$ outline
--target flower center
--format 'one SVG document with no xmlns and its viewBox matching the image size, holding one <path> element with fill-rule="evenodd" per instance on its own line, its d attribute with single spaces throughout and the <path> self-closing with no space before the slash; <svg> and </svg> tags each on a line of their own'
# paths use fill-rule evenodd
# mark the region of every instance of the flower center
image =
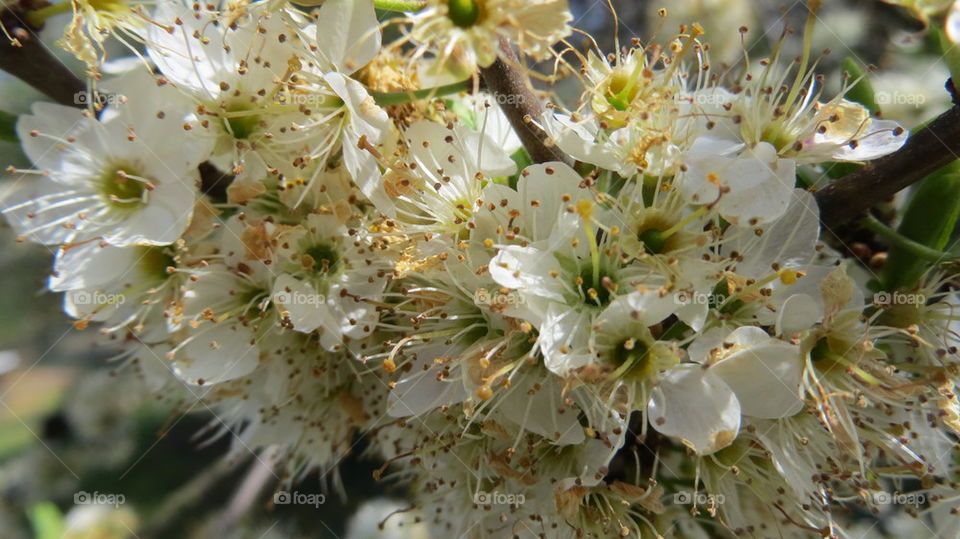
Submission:
<svg viewBox="0 0 960 539">
<path fill-rule="evenodd" d="M 622 375 L 634 374 L 645 376 L 648 369 L 651 364 L 649 357 L 649 347 L 642 341 L 631 338 L 623 341 L 613 350 L 613 361 L 618 371 L 622 371 Z"/>
<path fill-rule="evenodd" d="M 107 204 L 114 208 L 125 209 L 134 209 L 147 203 L 144 199 L 145 194 L 152 186 L 149 181 L 133 173 L 128 166 L 118 165 L 108 168 L 99 181 L 101 193 Z"/>
<path fill-rule="evenodd" d="M 160 280 L 164 280 L 168 277 L 167 268 L 176 265 L 174 258 L 169 254 L 167 249 L 162 247 L 142 247 L 141 254 L 139 260 L 139 266 L 141 270 L 148 278 Z"/>
<path fill-rule="evenodd" d="M 613 286 L 613 279 L 603 271 L 598 272 L 596 280 L 594 277 L 594 271 L 592 267 L 588 266 L 582 269 L 580 274 L 576 280 L 585 303 L 589 305 L 601 307 L 606 306 L 612 300 L 613 296 L 612 290 Z"/>
<path fill-rule="evenodd" d="M 476 24 L 480 18 L 481 14 L 481 10 L 480 3 L 476 0 L 448 0 L 448 16 L 455 25 L 462 28 L 469 28 Z"/>
<path fill-rule="evenodd" d="M 313 246 L 304 251 L 301 257 L 301 264 L 308 270 L 321 274 L 330 274 L 336 272 L 339 261 L 339 256 L 334 248 L 330 244 L 322 243 Z"/>
<path fill-rule="evenodd" d="M 247 107 L 234 105 L 229 107 L 224 115 L 224 124 L 233 137 L 239 140 L 244 140 L 250 137 L 256 131 L 260 120 L 258 115 L 253 113 L 253 110 Z"/>
<path fill-rule="evenodd" d="M 651 228 L 639 232 L 638 237 L 643 243 L 644 247 L 648 254 L 659 254 L 664 252 L 668 238 L 661 230 L 655 228 Z"/>
</svg>

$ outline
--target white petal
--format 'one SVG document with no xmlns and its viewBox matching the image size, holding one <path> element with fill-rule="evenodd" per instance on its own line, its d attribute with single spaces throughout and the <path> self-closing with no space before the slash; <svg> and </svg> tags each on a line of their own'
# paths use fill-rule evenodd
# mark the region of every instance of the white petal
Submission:
<svg viewBox="0 0 960 539">
<path fill-rule="evenodd" d="M 175 210 L 158 204 L 150 204 L 139 210 L 117 227 L 104 234 L 104 240 L 116 246 L 121 247 L 136 245 L 169 245 L 178 239 L 188 224 L 193 204 L 193 197 L 184 201 L 184 205 Z"/>
<path fill-rule="evenodd" d="M 596 165 L 600 167 L 620 171 L 623 166 L 622 161 L 612 146 L 612 142 L 604 143 L 595 143 L 596 133 L 598 128 L 595 122 L 587 123 L 581 123 L 573 122 L 567 115 L 547 113 L 543 118 L 545 129 L 555 141 L 558 148 L 577 160 Z"/>
<path fill-rule="evenodd" d="M 661 381 L 653 390 L 647 410 L 650 423 L 658 431 L 665 435 L 676 438 L 699 454 L 706 455 L 728 446 L 736 437 L 739 431 L 741 416 L 741 409 L 736 396 L 723 380 L 709 373 L 700 366 L 678 367 L 666 373 Z"/>
<path fill-rule="evenodd" d="M 487 177 L 510 176 L 516 172 L 517 165 L 511 158 L 493 139 L 478 131 L 474 131 L 462 125 L 457 125 L 454 130 L 463 145 L 470 153 L 470 157 L 475 160 L 476 169 Z"/>
<path fill-rule="evenodd" d="M 50 277 L 49 288 L 54 291 L 61 291 L 104 286 L 126 276 L 128 283 L 133 281 L 139 276 L 133 269 L 143 251 L 136 249 L 125 249 L 112 246 L 103 246 L 98 240 L 82 244 L 60 249 L 56 258 L 54 275 Z"/>
<path fill-rule="evenodd" d="M 635 291 L 625 296 L 618 297 L 616 301 L 624 300 L 629 307 L 628 315 L 633 316 L 644 325 L 648 326 L 652 326 L 662 321 L 679 309 L 680 305 L 676 302 L 674 297 L 670 295 L 661 296 L 659 292 L 655 291 Z"/>
<path fill-rule="evenodd" d="M 337 71 L 347 74 L 355 72 L 370 62 L 380 50 L 381 40 L 379 26 L 372 0 L 325 0 L 317 15 L 317 42 L 320 54 L 325 55 L 327 59 Z"/>
<path fill-rule="evenodd" d="M 947 16 L 945 24 L 945 31 L 948 38 L 954 44 L 960 43 L 960 2 L 953 2 Z"/>
<path fill-rule="evenodd" d="M 562 290 L 562 284 L 550 276 L 551 271 L 561 271 L 559 263 L 552 253 L 532 247 L 509 246 L 500 250 L 492 260 L 489 266 L 490 275 L 497 283 L 504 287 L 519 291 L 523 294 L 539 296 L 560 302 L 564 301 Z"/>
<path fill-rule="evenodd" d="M 558 226 L 558 220 L 571 215 L 565 208 L 582 199 L 592 199 L 590 192 L 580 187 L 583 180 L 572 168 L 563 163 L 550 162 L 527 167 L 518 182 L 517 190 L 521 197 L 521 207 L 525 209 L 521 213 L 523 226 L 531 237 L 541 239 L 548 237 L 554 232 L 565 232 L 569 228 Z M 563 195 L 569 195 L 570 202 L 563 202 Z"/>
<path fill-rule="evenodd" d="M 735 250 L 744 260 L 737 263 L 735 270 L 737 274 L 756 279 L 765 277 L 771 273 L 774 263 L 783 268 L 799 266 L 810 262 L 815 256 L 820 227 L 818 207 L 811 193 L 802 189 L 793 189 L 789 204 L 784 214 L 771 224 L 763 227 L 763 235 L 758 237 L 750 231 L 740 227 L 732 227 L 728 233 L 730 241 L 724 243 L 722 249 L 723 256 L 729 256 Z"/>
<path fill-rule="evenodd" d="M 331 315 L 325 296 L 316 292 L 310 284 L 299 280 L 288 274 L 282 274 L 276 280 L 271 298 L 279 310 L 286 313 L 296 331 L 309 333 L 322 326 L 328 331 L 339 333 L 337 321 Z"/>
<path fill-rule="evenodd" d="M 809 295 L 801 293 L 789 296 L 780 307 L 776 325 L 777 334 L 788 336 L 809 329 L 821 319 L 823 315 L 822 305 Z"/>
<path fill-rule="evenodd" d="M 90 202 L 78 198 L 89 194 L 84 192 L 74 194 L 67 192 L 68 188 L 45 177 L 37 178 L 24 178 L 22 186 L 4 199 L 3 213 L 11 227 L 21 236 L 31 241 L 47 245 L 61 244 L 76 240 L 90 239 L 86 237 L 80 237 L 83 231 L 76 228 L 83 223 L 76 215 L 90 208 Z M 64 223 L 74 225 L 72 228 L 64 227 Z"/>
<path fill-rule="evenodd" d="M 16 124 L 17 135 L 24 152 L 38 169 L 51 170 L 59 168 L 58 164 L 64 152 L 60 147 L 65 146 L 65 140 L 71 136 L 76 136 L 81 132 L 91 127 L 95 121 L 82 115 L 83 109 L 38 101 L 32 105 L 32 114 L 20 116 Z M 38 133 L 32 137 L 31 133 Z"/>
<path fill-rule="evenodd" d="M 201 326 L 200 333 L 196 335 L 176 352 L 174 363 L 174 371 L 178 377 L 191 384 L 206 385 L 230 380 L 249 374 L 257 367 L 259 359 L 259 350 L 251 330 L 238 323 L 225 322 L 219 324 L 212 328 L 205 324 Z"/>
<path fill-rule="evenodd" d="M 499 408 L 509 420 L 531 432 L 541 435 L 557 445 L 581 444 L 585 438 L 585 433 L 578 420 L 578 409 L 565 403 L 561 390 L 562 386 L 555 383 L 541 384 L 533 377 L 529 376 L 512 386 Z M 537 390 L 533 389 L 535 383 L 541 387 Z"/>
<path fill-rule="evenodd" d="M 591 325 L 591 314 L 572 310 L 565 305 L 557 303 L 550 303 L 543 321 L 539 328 L 538 344 L 544 357 L 544 365 L 552 372 L 560 376 L 565 376 L 572 370 L 586 365 L 591 362 L 593 358 L 589 353 L 587 347 Z"/>
<path fill-rule="evenodd" d="M 386 413 L 392 417 L 407 417 L 423 414 L 439 407 L 462 402 L 467 396 L 462 384 L 444 380 L 438 379 L 438 373 L 443 370 L 443 366 L 437 365 L 427 370 L 414 369 L 414 373 L 398 381 L 389 394 Z"/>
<path fill-rule="evenodd" d="M 723 379 L 736 395 L 743 414 L 763 418 L 778 418 L 792 416 L 801 410 L 800 388 L 804 362 L 798 347 L 770 337 L 761 329 L 754 327 L 745 327 L 737 329 L 723 341 L 735 344 L 735 348 L 745 348 L 713 364 L 708 370 Z"/>
<path fill-rule="evenodd" d="M 177 2 L 159 2 L 152 18 L 160 24 L 148 24 L 146 30 L 147 53 L 165 77 L 178 86 L 208 98 L 213 98 L 220 94 L 218 82 L 230 77 L 231 70 L 235 70 L 216 33 L 217 26 L 210 24 L 211 17 L 207 16 L 195 17 L 194 12 L 185 5 Z M 210 44 L 206 45 L 202 43 L 203 38 L 211 39 Z M 166 32 L 167 27 L 173 28 L 173 32 Z"/>
</svg>

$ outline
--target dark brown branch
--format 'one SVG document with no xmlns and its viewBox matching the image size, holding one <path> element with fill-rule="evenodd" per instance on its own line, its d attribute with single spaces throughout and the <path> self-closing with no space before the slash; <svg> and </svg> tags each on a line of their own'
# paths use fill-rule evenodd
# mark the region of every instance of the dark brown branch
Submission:
<svg viewBox="0 0 960 539">
<path fill-rule="evenodd" d="M 553 161 L 560 161 L 572 164 L 570 158 L 554 145 L 547 142 L 548 136 L 544 131 L 532 123 L 533 120 L 540 121 L 544 112 L 540 101 L 531 90 L 528 79 L 522 72 L 514 67 L 518 61 L 509 44 L 501 39 L 501 54 L 507 56 L 507 62 L 500 57 L 491 65 L 480 70 L 483 81 L 505 114 L 524 145 L 533 162 L 538 163 Z"/>
<path fill-rule="evenodd" d="M 200 189 L 202 193 L 208 195 L 214 203 L 225 203 L 227 200 L 227 189 L 235 177 L 231 174 L 223 172 L 207 160 L 199 165 L 199 169 L 201 181 Z"/>
<path fill-rule="evenodd" d="M 912 134 L 904 145 L 896 152 L 871 162 L 854 172 L 847 175 L 815 193 L 824 226 L 831 227 L 842 224 L 859 216 L 876 203 L 886 199 L 958 158 L 960 154 L 960 107 L 954 106 L 921 129 Z"/>
<path fill-rule="evenodd" d="M 11 7 L 4 10 L 0 16 L 0 20 L 9 34 L 15 38 L 19 47 L 0 35 L 0 68 L 22 80 L 60 104 L 71 106 L 84 106 L 86 101 L 77 98 L 79 94 L 86 92 L 86 85 L 75 75 L 41 42 L 36 29 L 27 24 L 20 7 Z"/>
</svg>

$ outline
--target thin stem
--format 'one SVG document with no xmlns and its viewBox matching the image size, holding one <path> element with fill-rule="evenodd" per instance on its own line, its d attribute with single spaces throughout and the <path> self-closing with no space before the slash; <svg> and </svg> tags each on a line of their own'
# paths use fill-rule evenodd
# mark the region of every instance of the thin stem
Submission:
<svg viewBox="0 0 960 539">
<path fill-rule="evenodd" d="M 4 40 L 0 45 L 0 68 L 30 85 L 62 105 L 81 107 L 83 102 L 77 98 L 88 91 L 86 84 L 77 77 L 42 43 L 37 35 L 37 29 L 23 20 L 27 15 L 14 6 L 5 9 L 0 17 L 0 22 L 6 29 L 9 35 L 14 37 L 15 41 Z"/>
<path fill-rule="evenodd" d="M 377 9 L 386 11 L 409 12 L 415 12 L 421 10 L 426 5 L 426 1 L 420 0 L 374 0 L 374 7 Z"/>
<path fill-rule="evenodd" d="M 381 106 L 389 106 L 403 104 L 416 100 L 470 91 L 472 87 L 472 81 L 468 78 L 467 80 L 431 88 L 396 92 L 370 92 L 376 103 Z"/>
<path fill-rule="evenodd" d="M 69 12 L 72 10 L 72 5 L 70 1 L 66 1 L 55 4 L 52 4 L 36 10 L 30 11 L 25 14 L 25 17 L 28 23 L 36 27 L 38 27 L 43 24 L 46 20 L 53 16 Z"/>
<path fill-rule="evenodd" d="M 861 222 L 864 227 L 885 239 L 893 245 L 902 248 L 917 257 L 936 262 L 940 262 L 959 259 L 956 255 L 952 255 L 926 246 L 910 239 L 900 234 L 896 231 L 881 222 L 871 215 L 867 215 Z"/>
<path fill-rule="evenodd" d="M 540 100 L 532 91 L 527 76 L 514 66 L 519 62 L 509 43 L 504 39 L 500 41 L 500 56 L 490 66 L 481 68 L 481 74 L 485 83 L 521 140 L 531 159 L 536 163 L 556 161 L 572 164 L 572 160 L 551 142 L 546 132 L 534 123 L 542 120 L 543 110 Z"/>
</svg>

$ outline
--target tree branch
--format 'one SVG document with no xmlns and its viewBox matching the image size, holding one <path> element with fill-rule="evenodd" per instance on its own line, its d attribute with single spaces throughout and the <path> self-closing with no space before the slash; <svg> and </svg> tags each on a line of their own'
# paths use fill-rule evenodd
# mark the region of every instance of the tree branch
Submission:
<svg viewBox="0 0 960 539">
<path fill-rule="evenodd" d="M 22 9 L 18 6 L 12 6 L 4 9 L 0 17 L 0 22 L 18 43 L 14 44 L 0 36 L 0 68 L 22 80 L 60 104 L 71 106 L 83 106 L 85 103 L 77 98 L 77 94 L 87 92 L 86 84 L 70 71 L 40 40 L 37 29 L 30 26 L 26 21 Z"/>
<path fill-rule="evenodd" d="M 815 193 L 823 224 L 830 227 L 842 224 L 859 216 L 873 205 L 892 196 L 897 192 L 920 180 L 958 158 L 960 154 L 960 106 L 954 106 L 921 129 L 912 134 L 904 145 L 896 152 L 868 163 L 858 170 L 843 177 Z"/>
<path fill-rule="evenodd" d="M 505 114 L 524 145 L 533 162 L 538 163 L 553 161 L 560 161 L 572 165 L 572 160 L 554 145 L 547 143 L 548 135 L 531 121 L 540 120 L 544 109 L 539 100 L 531 90 L 527 77 L 510 64 L 517 64 L 518 60 L 508 42 L 501 38 L 500 47 L 502 53 L 509 61 L 499 58 L 491 65 L 480 70 L 483 81 Z"/>
<path fill-rule="evenodd" d="M 201 181 L 200 189 L 202 193 L 208 195 L 214 203 L 225 203 L 227 200 L 227 189 L 234 179 L 232 174 L 223 172 L 207 160 L 198 165 Z"/>
</svg>

